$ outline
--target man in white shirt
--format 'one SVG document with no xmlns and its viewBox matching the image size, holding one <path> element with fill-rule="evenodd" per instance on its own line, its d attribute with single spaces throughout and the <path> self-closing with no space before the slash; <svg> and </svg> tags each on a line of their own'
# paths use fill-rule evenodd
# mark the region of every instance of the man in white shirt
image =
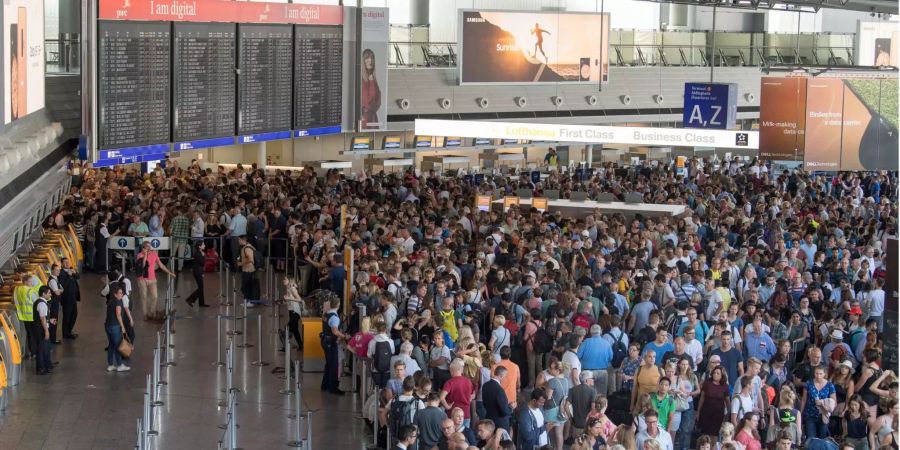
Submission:
<svg viewBox="0 0 900 450">
<path fill-rule="evenodd" d="M 202 239 L 204 235 L 205 231 L 205 224 L 198 209 L 193 212 L 193 219 L 191 223 L 190 235 L 192 241 L 197 241 Z"/>
<path fill-rule="evenodd" d="M 703 359 L 703 344 L 696 337 L 696 328 L 689 327 L 684 330 L 685 348 L 685 353 L 691 357 L 694 363 L 694 367 L 699 367 L 699 366 Z"/>
<path fill-rule="evenodd" d="M 638 449 L 643 449 L 643 443 L 648 440 L 655 440 L 663 450 L 673 450 L 673 443 L 670 435 L 667 431 L 660 430 L 658 413 L 655 410 L 651 409 L 644 413 L 644 417 L 646 425 L 646 430 L 638 433 L 636 437 Z"/>
</svg>

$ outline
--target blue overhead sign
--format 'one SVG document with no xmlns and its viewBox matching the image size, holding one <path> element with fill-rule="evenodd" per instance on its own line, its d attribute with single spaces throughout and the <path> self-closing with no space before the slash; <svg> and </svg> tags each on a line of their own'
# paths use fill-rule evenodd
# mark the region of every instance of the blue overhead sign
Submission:
<svg viewBox="0 0 900 450">
<path fill-rule="evenodd" d="M 135 147 L 131 147 L 115 149 L 101 150 L 98 151 L 98 160 L 113 160 L 122 158 L 137 157 L 148 155 L 155 155 L 164 154 L 169 152 L 169 144 L 154 144 L 156 145 L 151 145 Z M 138 163 L 142 161 L 134 161 Z"/>
<path fill-rule="evenodd" d="M 330 126 L 314 128 L 297 130 L 295 132 L 295 137 L 315 136 L 342 133 L 342 125 L 333 125 L 335 126 Z"/>
<path fill-rule="evenodd" d="M 127 156 L 116 158 L 104 159 L 100 159 L 92 163 L 92 166 L 96 168 L 105 167 L 110 167 L 118 165 L 131 164 L 158 161 L 165 159 L 167 155 L 163 153 L 161 154 L 140 155 L 132 156 Z"/>
<path fill-rule="evenodd" d="M 174 144 L 175 150 L 180 151 L 187 150 L 191 150 L 214 147 L 232 145 L 234 144 L 235 140 L 233 136 L 229 137 L 214 138 L 182 142 L 178 142 Z"/>
<path fill-rule="evenodd" d="M 736 83 L 685 83 L 684 92 L 684 104 L 683 116 L 684 128 L 725 129 L 731 129 L 735 127 L 737 111 L 737 91 L 738 87 Z"/>
<path fill-rule="evenodd" d="M 287 139 L 291 138 L 292 131 L 281 131 L 277 132 L 273 132 L 238 136 L 238 143 L 242 144 L 260 142 L 276 140 Z"/>
</svg>

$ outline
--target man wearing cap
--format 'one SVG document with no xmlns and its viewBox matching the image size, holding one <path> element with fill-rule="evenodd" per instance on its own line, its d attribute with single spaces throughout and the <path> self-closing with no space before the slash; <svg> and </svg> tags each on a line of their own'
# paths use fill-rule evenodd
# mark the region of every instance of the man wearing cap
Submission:
<svg viewBox="0 0 900 450">
<path fill-rule="evenodd" d="M 580 361 L 584 371 L 590 371 L 595 383 L 594 385 L 596 393 L 602 395 L 606 395 L 608 386 L 608 371 L 613 355 L 612 348 L 608 341 L 602 337 L 602 329 L 600 325 L 595 324 L 590 327 L 590 337 L 584 340 L 578 350 L 577 355 Z"/>
<path fill-rule="evenodd" d="M 845 334 L 840 328 L 834 328 L 829 335 L 829 341 L 822 349 L 822 354 L 824 359 L 831 369 L 836 369 L 842 361 L 848 359 L 855 363 L 854 356 L 849 345 L 843 341 Z"/>
</svg>

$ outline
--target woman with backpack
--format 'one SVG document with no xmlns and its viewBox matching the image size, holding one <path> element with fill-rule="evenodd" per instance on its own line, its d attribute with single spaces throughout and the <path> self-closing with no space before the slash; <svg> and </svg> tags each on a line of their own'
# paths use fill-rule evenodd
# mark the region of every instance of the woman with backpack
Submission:
<svg viewBox="0 0 900 450">
<path fill-rule="evenodd" d="M 526 347 L 527 357 L 527 367 L 526 374 L 529 389 L 533 389 L 537 379 L 543 368 L 543 363 L 544 357 L 552 348 L 552 339 L 547 331 L 542 326 L 540 309 L 533 309 L 530 314 L 532 318 L 525 324 L 524 331 L 524 342 Z M 550 348 L 545 347 L 549 342 Z"/>
</svg>

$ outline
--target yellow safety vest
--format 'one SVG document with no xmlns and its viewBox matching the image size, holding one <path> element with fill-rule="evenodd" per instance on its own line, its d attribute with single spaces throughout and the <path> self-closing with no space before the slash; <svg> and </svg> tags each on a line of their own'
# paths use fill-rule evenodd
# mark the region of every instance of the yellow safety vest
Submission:
<svg viewBox="0 0 900 450">
<path fill-rule="evenodd" d="M 23 285 L 15 286 L 14 295 L 14 302 L 18 319 L 22 322 L 33 322 L 33 303 L 30 296 L 30 288 Z"/>
</svg>

